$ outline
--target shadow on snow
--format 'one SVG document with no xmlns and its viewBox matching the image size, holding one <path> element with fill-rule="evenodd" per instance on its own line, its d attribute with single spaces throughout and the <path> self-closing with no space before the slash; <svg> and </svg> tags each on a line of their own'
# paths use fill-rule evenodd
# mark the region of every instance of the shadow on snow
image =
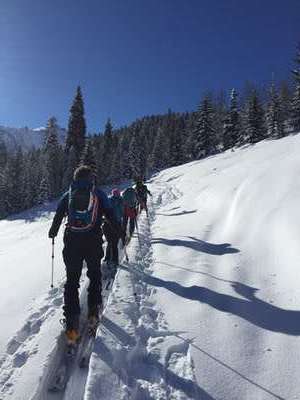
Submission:
<svg viewBox="0 0 300 400">
<path fill-rule="evenodd" d="M 181 247 L 185 247 L 196 251 L 205 253 L 213 255 L 220 255 L 238 253 L 239 250 L 231 247 L 231 244 L 227 243 L 219 244 L 215 244 L 203 241 L 194 237 L 188 236 L 189 240 L 174 239 L 156 238 L 152 238 L 151 244 L 161 244 L 169 246 Z"/>
<path fill-rule="evenodd" d="M 195 213 L 197 212 L 197 208 L 196 210 L 183 210 L 182 212 L 172 213 L 171 214 L 159 213 L 157 211 L 156 215 L 171 216 L 179 216 Z"/>
<path fill-rule="evenodd" d="M 238 316 L 259 327 L 271 331 L 296 336 L 300 336 L 300 311 L 288 310 L 283 309 L 268 303 L 256 297 L 257 289 L 238 282 L 232 282 L 231 284 L 236 293 L 244 297 L 244 300 L 230 295 L 219 293 L 207 288 L 194 285 L 187 287 L 183 286 L 176 282 L 172 281 L 167 281 L 147 274 L 139 270 L 130 269 L 131 272 L 135 273 L 146 283 L 153 286 L 164 288 L 181 297 L 209 305 L 217 310 Z"/>
</svg>

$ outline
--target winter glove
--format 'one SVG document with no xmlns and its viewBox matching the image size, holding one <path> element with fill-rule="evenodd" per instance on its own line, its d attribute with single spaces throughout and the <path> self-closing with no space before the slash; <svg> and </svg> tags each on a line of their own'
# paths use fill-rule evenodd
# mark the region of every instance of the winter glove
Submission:
<svg viewBox="0 0 300 400">
<path fill-rule="evenodd" d="M 48 233 L 48 237 L 52 239 L 56 237 L 57 233 L 57 231 L 56 233 L 52 227 L 51 227 Z"/>
</svg>

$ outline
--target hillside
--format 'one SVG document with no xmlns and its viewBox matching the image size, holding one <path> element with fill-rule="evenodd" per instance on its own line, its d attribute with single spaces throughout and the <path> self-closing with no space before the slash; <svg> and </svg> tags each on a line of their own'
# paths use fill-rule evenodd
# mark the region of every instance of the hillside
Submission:
<svg viewBox="0 0 300 400">
<path fill-rule="evenodd" d="M 24 150 L 28 150 L 34 147 L 37 148 L 41 147 L 43 143 L 45 132 L 45 128 L 41 127 L 42 128 L 31 129 L 27 127 L 21 128 L 16 128 L 0 126 L 0 137 L 4 142 L 9 150 L 13 150 L 20 146 Z M 64 128 L 60 128 L 58 134 L 60 143 L 64 143 L 66 135 L 66 132 Z"/>
<path fill-rule="evenodd" d="M 61 329 L 58 321 L 61 315 L 62 290 L 64 270 L 60 254 L 62 237 L 57 238 L 56 259 L 56 289 L 48 291 L 50 272 L 50 244 L 46 234 L 53 214 L 51 210 L 40 210 L 0 222 L 1 243 L 5 244 L 0 255 L 1 273 L 6 278 L 0 281 L 0 291 L 6 300 L 0 306 L 3 328 L 1 334 L 0 399 L 83 399 L 88 400 L 105 399 L 123 400 L 166 399 L 237 400 L 300 399 L 299 369 L 300 331 L 299 253 L 300 229 L 300 213 L 299 208 L 300 134 L 275 141 L 267 141 L 162 171 L 148 182 L 151 192 L 149 220 L 144 213 L 139 218 L 139 235 L 135 234 L 128 248 L 129 262 L 122 262 L 108 299 L 103 321 L 99 329 L 88 372 L 82 374 L 76 369 L 64 395 L 54 396 L 47 393 L 46 384 L 57 350 Z"/>
</svg>

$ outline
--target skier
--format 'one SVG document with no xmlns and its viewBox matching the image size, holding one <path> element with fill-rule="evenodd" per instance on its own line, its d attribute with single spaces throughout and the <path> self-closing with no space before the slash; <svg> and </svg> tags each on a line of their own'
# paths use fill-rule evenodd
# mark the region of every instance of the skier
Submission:
<svg viewBox="0 0 300 400">
<path fill-rule="evenodd" d="M 120 239 L 122 239 L 123 246 L 125 243 L 125 234 L 123 230 L 124 206 L 122 197 L 119 189 L 116 188 L 112 190 L 112 195 L 109 197 L 112 207 L 114 218 L 117 224 L 113 225 L 109 221 L 105 221 L 103 227 L 103 231 L 107 240 L 107 245 L 106 250 L 105 261 L 110 264 L 111 273 L 113 274 L 117 265 L 119 264 L 118 245 Z"/>
<path fill-rule="evenodd" d="M 101 227 L 103 214 L 112 225 L 115 224 L 111 207 L 110 202 L 105 193 L 95 187 L 95 179 L 91 168 L 87 166 L 80 166 L 75 170 L 73 180 L 70 186 L 69 191 L 64 194 L 59 203 L 50 229 L 48 234 L 49 238 L 55 238 L 57 234 L 64 217 L 67 216 L 67 221 L 64 233 L 64 242 L 63 257 L 66 268 L 66 282 L 64 288 L 64 313 L 66 325 L 66 336 L 68 344 L 75 344 L 79 338 L 79 322 L 80 308 L 78 291 L 80 278 L 83 266 L 84 259 L 87 265 L 87 275 L 90 281 L 88 291 L 88 320 L 91 327 L 97 325 L 102 307 L 101 280 L 101 271 L 100 266 L 103 255 L 102 242 L 102 231 Z"/>
<path fill-rule="evenodd" d="M 145 184 L 144 184 L 142 179 L 140 177 L 136 182 L 135 189 L 137 196 L 139 207 L 139 211 L 141 212 L 144 208 L 148 217 L 148 212 L 147 201 L 148 193 L 151 197 L 152 196 L 151 192 L 150 192 Z"/>
<path fill-rule="evenodd" d="M 130 187 L 129 186 L 122 194 L 122 196 L 124 204 L 124 211 L 123 228 L 126 234 L 127 232 L 128 218 L 129 220 L 129 236 L 131 237 L 134 231 L 135 225 L 135 219 L 137 215 L 137 197 L 134 188 Z"/>
</svg>

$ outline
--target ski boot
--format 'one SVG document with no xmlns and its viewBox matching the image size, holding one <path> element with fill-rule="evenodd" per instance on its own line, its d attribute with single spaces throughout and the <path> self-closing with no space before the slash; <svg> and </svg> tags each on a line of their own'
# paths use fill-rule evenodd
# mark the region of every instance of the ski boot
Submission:
<svg viewBox="0 0 300 400">
<path fill-rule="evenodd" d="M 103 306 L 101 303 L 100 305 L 94 306 L 89 309 L 88 316 L 88 326 L 89 334 L 95 336 L 100 320 L 100 317 L 103 311 Z"/>
<path fill-rule="evenodd" d="M 70 316 L 66 317 L 65 321 L 65 333 L 67 345 L 71 347 L 76 345 L 78 342 L 80 338 L 79 327 L 79 315 L 73 315 L 75 316 Z"/>
</svg>

